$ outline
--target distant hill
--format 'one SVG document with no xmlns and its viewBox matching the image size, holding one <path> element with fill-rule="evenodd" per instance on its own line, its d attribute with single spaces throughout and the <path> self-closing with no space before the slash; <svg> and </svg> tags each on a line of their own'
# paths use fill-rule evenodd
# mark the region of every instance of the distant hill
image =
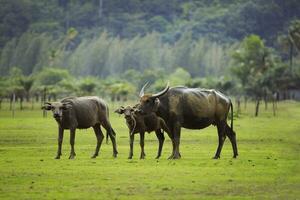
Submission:
<svg viewBox="0 0 300 200">
<path fill-rule="evenodd" d="M 92 0 L 42 0 L 38 1 L 28 0 L 0 0 L 0 75 L 6 75 L 12 66 L 20 67 L 25 74 L 30 74 L 44 67 L 55 66 L 67 68 L 75 75 L 90 75 L 105 76 L 126 71 L 129 67 L 140 71 L 152 67 L 159 67 L 170 69 L 176 67 L 183 67 L 193 75 L 220 74 L 228 64 L 228 53 L 234 43 L 241 41 L 244 37 L 253 34 L 259 35 L 265 41 L 268 46 L 275 47 L 279 35 L 286 34 L 288 25 L 292 20 L 300 18 L 300 0 L 270 0 L 266 1 L 256 0 L 245 1 L 241 0 Z M 162 52 L 157 52 L 158 48 Z M 115 58 L 119 56 L 119 61 Z"/>
<path fill-rule="evenodd" d="M 198 38 L 204 35 L 220 41 L 235 40 L 239 40 L 246 36 L 253 33 L 258 35 L 270 42 L 278 33 L 283 32 L 290 20 L 300 17 L 300 1 L 296 0 L 287 0 L 289 1 L 275 0 L 266 1 L 254 0 L 245 1 L 239 0 L 155 0 L 92 0 L 88 1 L 78 0 L 54 0 L 50 1 L 46 0 L 37 1 L 23 0 L 1 0 L 0 13 L 0 21 L 1 27 L 0 31 L 1 39 L 0 46 L 3 47 L 6 42 L 12 38 L 18 36 L 27 31 L 40 32 L 49 32 L 53 34 L 58 34 L 67 30 L 71 27 L 78 29 L 82 37 L 92 36 L 96 32 L 107 30 L 109 33 L 122 38 L 131 38 L 137 35 L 144 35 L 149 32 L 156 31 L 164 34 L 165 41 L 173 42 L 179 39 L 183 32 L 188 31 L 192 31 L 193 37 Z"/>
</svg>

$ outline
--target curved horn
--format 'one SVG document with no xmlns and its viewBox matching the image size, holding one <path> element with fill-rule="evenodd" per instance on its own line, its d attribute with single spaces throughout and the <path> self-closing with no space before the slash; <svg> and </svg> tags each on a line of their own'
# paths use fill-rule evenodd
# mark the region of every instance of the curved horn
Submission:
<svg viewBox="0 0 300 200">
<path fill-rule="evenodd" d="M 52 104 L 48 102 L 45 102 L 43 106 L 40 108 L 46 110 L 51 110 Z"/>
<path fill-rule="evenodd" d="M 166 87 L 164 87 L 166 88 L 161 91 L 157 93 L 152 95 L 152 97 L 155 97 L 156 98 L 161 96 L 165 94 L 169 89 L 169 82 L 168 82 Z"/>
<path fill-rule="evenodd" d="M 144 90 L 148 84 L 150 82 L 146 82 L 146 83 L 142 88 L 139 94 L 140 97 L 143 97 L 144 95 Z"/>
</svg>

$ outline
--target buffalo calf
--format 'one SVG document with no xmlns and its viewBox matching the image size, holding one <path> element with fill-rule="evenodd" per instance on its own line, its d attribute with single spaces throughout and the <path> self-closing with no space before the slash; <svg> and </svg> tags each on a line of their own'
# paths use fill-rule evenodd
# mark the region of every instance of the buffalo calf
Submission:
<svg viewBox="0 0 300 200">
<path fill-rule="evenodd" d="M 123 114 L 126 120 L 126 123 L 129 129 L 130 145 L 130 151 L 128 159 L 131 159 L 133 155 L 133 150 L 134 134 L 139 133 L 140 133 L 140 140 L 141 152 L 140 159 L 144 159 L 145 155 L 144 148 L 144 136 L 145 132 L 151 133 L 149 132 L 155 131 L 157 137 L 159 141 L 159 146 L 157 155 L 156 159 L 158 159 L 161 155 L 161 153 L 164 141 L 165 140 L 164 135 L 161 129 L 167 132 L 169 132 L 169 131 L 163 119 L 159 117 L 153 112 L 147 115 L 143 115 L 139 113 L 139 112 L 136 108 L 136 106 L 132 107 L 128 106 L 125 109 L 122 105 L 120 108 L 115 111 L 116 113 Z"/>
</svg>

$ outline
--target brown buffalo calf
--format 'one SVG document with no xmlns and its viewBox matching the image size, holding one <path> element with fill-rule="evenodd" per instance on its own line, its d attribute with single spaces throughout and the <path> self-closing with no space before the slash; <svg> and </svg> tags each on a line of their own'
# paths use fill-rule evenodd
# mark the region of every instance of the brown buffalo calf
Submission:
<svg viewBox="0 0 300 200">
<path fill-rule="evenodd" d="M 134 134 L 139 133 L 140 133 L 140 140 L 141 152 L 140 159 L 144 159 L 145 155 L 144 148 L 144 136 L 145 132 L 151 133 L 149 132 L 155 131 L 157 137 L 159 141 L 159 146 L 158 150 L 157 159 L 161 156 L 161 153 L 164 141 L 165 140 L 164 135 L 161 129 L 167 132 L 169 132 L 169 131 L 163 119 L 159 117 L 153 112 L 149 114 L 145 115 L 140 114 L 140 113 L 136 107 L 136 106 L 132 107 L 128 106 L 125 109 L 122 105 L 120 108 L 115 111 L 116 113 L 123 114 L 126 120 L 126 123 L 129 129 L 130 145 L 130 151 L 128 159 L 132 159 L 133 154 L 133 150 Z"/>
</svg>

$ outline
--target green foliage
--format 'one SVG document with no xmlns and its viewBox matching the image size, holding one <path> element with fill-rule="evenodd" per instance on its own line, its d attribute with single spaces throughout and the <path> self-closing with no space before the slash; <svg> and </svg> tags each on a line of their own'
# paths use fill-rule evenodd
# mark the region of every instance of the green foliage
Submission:
<svg viewBox="0 0 300 200">
<path fill-rule="evenodd" d="M 78 87 L 80 94 L 80 96 L 91 95 L 95 90 L 97 86 L 98 80 L 92 77 L 86 77 L 82 79 L 81 79 L 79 83 L 79 89 Z"/>
<path fill-rule="evenodd" d="M 213 77 L 209 76 L 209 77 L 202 78 L 198 78 L 190 79 L 190 80 L 186 85 L 190 87 L 197 88 L 218 89 L 216 90 L 229 94 L 230 92 L 233 93 L 235 92 L 233 90 L 235 89 L 234 85 L 238 84 L 234 82 L 233 81 L 231 78 L 225 77 Z M 240 90 L 239 94 L 241 92 Z"/>
<path fill-rule="evenodd" d="M 190 81 L 191 77 L 191 76 L 188 72 L 181 68 L 177 68 L 175 72 L 171 74 L 170 73 L 170 78 L 169 78 L 171 86 L 172 85 L 181 85 L 183 86 Z"/>
<path fill-rule="evenodd" d="M 70 77 L 70 75 L 68 71 L 63 69 L 55 68 L 44 68 L 37 76 L 37 80 L 40 85 L 48 86 L 52 85 L 56 85 L 57 84 L 61 81 L 65 79 L 69 79 Z"/>
<path fill-rule="evenodd" d="M 25 77 L 27 76 L 23 77 L 20 79 L 20 85 L 22 85 L 24 89 L 28 94 L 29 92 L 30 91 L 32 87 L 34 82 L 34 78 L 31 76 Z"/>
<path fill-rule="evenodd" d="M 289 34 L 291 42 L 296 46 L 299 51 L 300 51 L 300 20 L 295 20 L 293 21 L 292 21 L 289 27 Z"/>
<path fill-rule="evenodd" d="M 152 17 L 149 21 L 149 26 L 151 27 L 149 27 L 151 31 L 164 32 L 167 30 L 168 22 L 166 19 L 161 16 L 156 16 Z"/>
<path fill-rule="evenodd" d="M 232 88 L 232 85 L 241 84 L 248 94 L 261 96 L 263 90 L 273 91 L 283 85 L 294 88 L 297 83 L 297 63 L 290 73 L 286 69 L 284 74 L 292 75 L 289 80 L 282 77 L 274 77 L 285 65 L 277 56 L 278 52 L 284 62 L 289 58 L 291 65 L 298 62 L 297 51 L 291 53 L 291 40 L 297 48 L 298 43 L 300 8 L 299 0 L 281 1 L 277 0 L 262 2 L 256 0 L 246 1 L 235 0 L 219 1 L 185 1 L 171 0 L 139 1 L 135 0 L 121 1 L 88 1 L 76 0 L 42 1 L 20 0 L 12 1 L 4 0 L 1 5 L 0 12 L 0 30 L 1 34 L 0 41 L 1 52 L 0 59 L 0 76 L 6 76 L 13 67 L 18 66 L 24 75 L 38 74 L 32 90 L 39 91 L 46 85 L 53 91 L 65 94 L 90 94 L 100 91 L 106 94 L 110 93 L 119 96 L 122 92 L 126 97 L 132 87 L 137 91 L 148 80 L 151 84 L 150 91 L 163 88 L 168 80 L 175 85 L 188 85 L 240 91 L 240 89 Z M 50 67 L 59 66 L 69 71 L 71 75 L 66 79 L 55 73 L 51 79 L 48 75 L 44 81 L 39 76 L 43 76 L 45 66 Z M 106 92 L 100 82 L 113 84 L 121 82 L 125 84 L 125 90 L 116 89 Z M 231 71 L 227 70 L 233 65 L 233 72 L 238 78 L 241 83 L 235 83 L 234 77 L 228 78 Z M 232 51 L 245 36 L 249 36 L 242 43 L 240 48 L 232 55 Z M 74 84 L 72 76 L 83 81 L 81 86 Z M 97 77 L 96 81 L 84 82 L 87 76 Z M 282 80 L 293 82 L 280 85 Z M 280 46 L 275 42 L 278 35 Z M 120 88 L 120 84 L 111 88 Z M 276 49 L 268 49 L 267 45 Z M 105 80 L 99 82 L 98 77 Z"/>
<path fill-rule="evenodd" d="M 265 81 L 265 76 L 269 70 L 271 70 L 275 65 L 275 61 L 270 52 L 271 50 L 265 47 L 263 42 L 260 37 L 255 35 L 250 36 L 245 38 L 242 43 L 240 48 L 233 54 L 233 58 L 235 62 L 236 66 L 234 67 L 232 71 L 241 82 L 242 85 L 246 91 L 246 93 L 257 98 L 260 98 L 266 90 L 271 89 L 267 86 L 269 86 L 268 81 Z"/>
<path fill-rule="evenodd" d="M 113 84 L 112 82 L 108 83 L 106 83 L 106 90 L 108 90 L 108 94 L 110 97 L 112 101 L 125 101 L 131 96 L 136 96 L 136 87 L 130 83 L 126 81 L 113 81 Z M 111 79 L 110 81 L 112 81 Z"/>
<path fill-rule="evenodd" d="M 12 1 L 8 0 L 1 0 L 0 13 L 0 49 L 3 49 L 2 48 L 8 40 L 14 37 L 18 37 L 19 36 L 26 31 L 28 27 L 31 22 L 32 15 L 29 2 L 24 0 L 16 0 Z"/>
<path fill-rule="evenodd" d="M 0 93 L 0 97 L 11 97 L 13 93 L 14 94 L 15 94 L 17 98 L 21 98 L 21 99 L 25 98 L 29 101 L 30 93 L 32 92 L 32 88 L 35 80 L 35 76 L 24 76 L 21 69 L 16 67 L 14 67 L 10 69 L 9 74 L 8 76 L 4 77 L 0 80 L 0 88 L 1 92 Z"/>
<path fill-rule="evenodd" d="M 50 32 L 54 34 L 60 34 L 67 31 L 71 26 L 79 30 L 83 30 L 82 34 L 87 31 L 96 27 L 101 31 L 107 30 L 115 36 L 119 36 L 123 38 L 132 38 L 140 35 L 144 35 L 149 32 L 156 31 L 172 35 L 174 33 L 188 30 L 192 30 L 193 37 L 199 39 L 204 35 L 216 40 L 221 41 L 241 39 L 247 35 L 252 34 L 257 34 L 270 41 L 284 28 L 288 21 L 299 17 L 299 1 L 294 0 L 288 1 L 278 1 L 280 0 L 261 2 L 256 0 L 246 1 L 184 1 L 172 0 L 166 1 L 162 0 L 146 1 L 129 0 L 125 2 L 117 1 L 103 1 L 102 5 L 99 1 L 83 1 L 79 0 L 67 1 L 37 1 L 17 0 L 13 1 L 3 0 L 0 12 L 1 22 L 3 25 L 0 44 L 2 48 L 6 42 L 16 36 L 20 36 L 23 33 L 28 30 L 36 32 Z"/>
<path fill-rule="evenodd" d="M 9 82 L 7 78 L 8 77 L 0 77 L 0 99 L 7 96 L 8 94 Z"/>
<path fill-rule="evenodd" d="M 13 40 L 7 43 L 4 48 L 1 55 L 0 60 L 0 75 L 7 75 L 11 67 L 17 66 L 21 66 L 22 70 L 25 75 L 29 75 L 39 70 L 45 65 L 51 66 L 55 60 L 51 56 L 51 49 L 58 48 L 59 44 L 58 45 L 58 40 L 54 39 L 46 33 L 41 34 L 37 34 L 27 32 L 21 36 L 18 40 Z"/>
</svg>

